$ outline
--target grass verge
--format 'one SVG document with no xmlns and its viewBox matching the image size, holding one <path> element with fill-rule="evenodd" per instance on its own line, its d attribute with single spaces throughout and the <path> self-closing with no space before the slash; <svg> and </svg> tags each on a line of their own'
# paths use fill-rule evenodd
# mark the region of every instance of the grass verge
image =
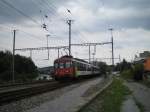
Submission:
<svg viewBox="0 0 150 112">
<path fill-rule="evenodd" d="M 133 80 L 133 74 L 131 70 L 126 70 L 121 73 L 121 77 L 126 80 Z"/>
<path fill-rule="evenodd" d="M 140 83 L 148 87 L 149 89 L 150 87 L 150 80 L 148 79 L 146 80 L 140 81 Z"/>
<path fill-rule="evenodd" d="M 136 104 L 140 111 L 141 112 L 145 112 L 145 108 L 144 107 L 141 103 L 136 100 L 136 98 L 134 98 L 134 100 Z"/>
<path fill-rule="evenodd" d="M 94 99 L 85 106 L 78 111 L 79 112 L 120 112 L 121 107 L 122 103 L 124 100 L 126 95 L 129 95 L 131 93 L 127 87 L 123 85 L 123 81 L 119 79 L 114 78 L 112 84 L 101 93 L 97 95 Z"/>
</svg>

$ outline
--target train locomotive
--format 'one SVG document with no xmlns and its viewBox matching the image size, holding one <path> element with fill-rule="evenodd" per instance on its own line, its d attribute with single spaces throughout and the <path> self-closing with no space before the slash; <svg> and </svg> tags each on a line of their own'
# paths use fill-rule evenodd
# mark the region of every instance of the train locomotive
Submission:
<svg viewBox="0 0 150 112">
<path fill-rule="evenodd" d="M 60 80 L 66 78 L 76 79 L 77 78 L 83 76 L 95 75 L 99 74 L 100 70 L 99 71 L 99 67 L 89 63 L 88 62 L 81 59 L 75 58 L 72 57 L 74 56 L 69 56 L 65 55 L 67 56 L 62 56 L 62 57 L 55 60 L 54 63 L 54 76 L 55 80 Z"/>
</svg>

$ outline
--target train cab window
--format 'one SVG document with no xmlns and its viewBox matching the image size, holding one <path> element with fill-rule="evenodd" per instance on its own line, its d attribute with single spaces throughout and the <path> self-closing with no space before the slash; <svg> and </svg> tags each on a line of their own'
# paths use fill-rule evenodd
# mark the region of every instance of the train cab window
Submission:
<svg viewBox="0 0 150 112">
<path fill-rule="evenodd" d="M 71 62 L 66 62 L 66 63 L 65 67 L 68 68 L 72 67 L 71 66 Z"/>
<path fill-rule="evenodd" d="M 55 68 L 58 68 L 58 66 L 59 68 L 58 63 L 56 63 L 54 64 Z"/>
<path fill-rule="evenodd" d="M 64 63 L 60 63 L 59 66 L 59 68 L 64 68 Z"/>
</svg>

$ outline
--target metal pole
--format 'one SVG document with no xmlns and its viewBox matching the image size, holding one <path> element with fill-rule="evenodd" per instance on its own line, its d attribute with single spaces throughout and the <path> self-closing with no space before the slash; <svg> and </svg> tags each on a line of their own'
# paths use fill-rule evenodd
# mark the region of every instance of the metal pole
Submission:
<svg viewBox="0 0 150 112">
<path fill-rule="evenodd" d="M 94 58 L 95 54 L 96 53 L 92 53 L 93 57 L 93 66 L 94 64 L 95 58 L 94 60 L 95 56 Z"/>
<path fill-rule="evenodd" d="M 71 20 L 69 20 L 69 57 L 71 54 Z"/>
<path fill-rule="evenodd" d="M 30 50 L 30 57 L 32 60 L 32 50 Z"/>
<path fill-rule="evenodd" d="M 119 63 L 121 63 L 121 56 L 119 54 Z"/>
<path fill-rule="evenodd" d="M 15 80 L 15 42 L 16 30 L 13 30 L 13 35 L 14 33 L 13 38 L 13 59 L 12 62 L 13 60 L 12 65 L 12 80 L 14 84 Z"/>
<path fill-rule="evenodd" d="M 59 47 L 58 49 L 58 59 L 59 57 Z"/>
<path fill-rule="evenodd" d="M 91 53 L 90 48 L 90 44 L 89 46 L 89 64 L 91 60 L 90 59 L 91 59 L 90 55 Z"/>
<path fill-rule="evenodd" d="M 119 54 L 119 61 L 120 64 L 119 67 L 120 65 L 119 69 L 121 73 L 121 58 Z"/>
<path fill-rule="evenodd" d="M 111 37 L 112 49 L 112 66 L 114 66 L 114 46 L 113 43 L 114 45 L 113 40 L 113 32 L 112 34 L 113 28 L 111 28 L 109 29 L 111 33 Z"/>
<path fill-rule="evenodd" d="M 96 44 L 94 47 L 94 52 L 96 55 Z"/>
<path fill-rule="evenodd" d="M 112 37 L 112 64 L 114 67 L 114 46 L 113 43 L 114 45 L 113 40 L 113 35 Z"/>
<path fill-rule="evenodd" d="M 69 26 L 69 57 L 71 54 L 71 24 L 72 20 L 68 20 L 67 22 Z"/>
<path fill-rule="evenodd" d="M 49 47 L 48 42 L 48 37 L 51 35 L 46 35 L 47 39 L 47 44 L 48 56 L 48 61 L 49 59 L 49 52 L 48 45 Z"/>
</svg>

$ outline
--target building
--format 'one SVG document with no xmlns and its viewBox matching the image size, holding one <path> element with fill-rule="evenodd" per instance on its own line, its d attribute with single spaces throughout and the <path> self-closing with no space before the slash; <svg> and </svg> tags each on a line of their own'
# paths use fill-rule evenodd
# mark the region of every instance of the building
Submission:
<svg viewBox="0 0 150 112">
<path fill-rule="evenodd" d="M 150 72 L 150 51 L 144 51 L 144 52 L 139 54 L 139 58 L 138 56 L 135 56 L 134 63 L 143 63 L 144 65 L 144 70 Z"/>
<path fill-rule="evenodd" d="M 150 57 L 150 51 L 144 51 L 144 52 L 139 54 L 140 59 L 141 58 L 145 58 Z"/>
<path fill-rule="evenodd" d="M 149 57 L 145 59 L 144 63 L 144 67 L 145 71 L 150 72 L 150 57 Z"/>
</svg>

